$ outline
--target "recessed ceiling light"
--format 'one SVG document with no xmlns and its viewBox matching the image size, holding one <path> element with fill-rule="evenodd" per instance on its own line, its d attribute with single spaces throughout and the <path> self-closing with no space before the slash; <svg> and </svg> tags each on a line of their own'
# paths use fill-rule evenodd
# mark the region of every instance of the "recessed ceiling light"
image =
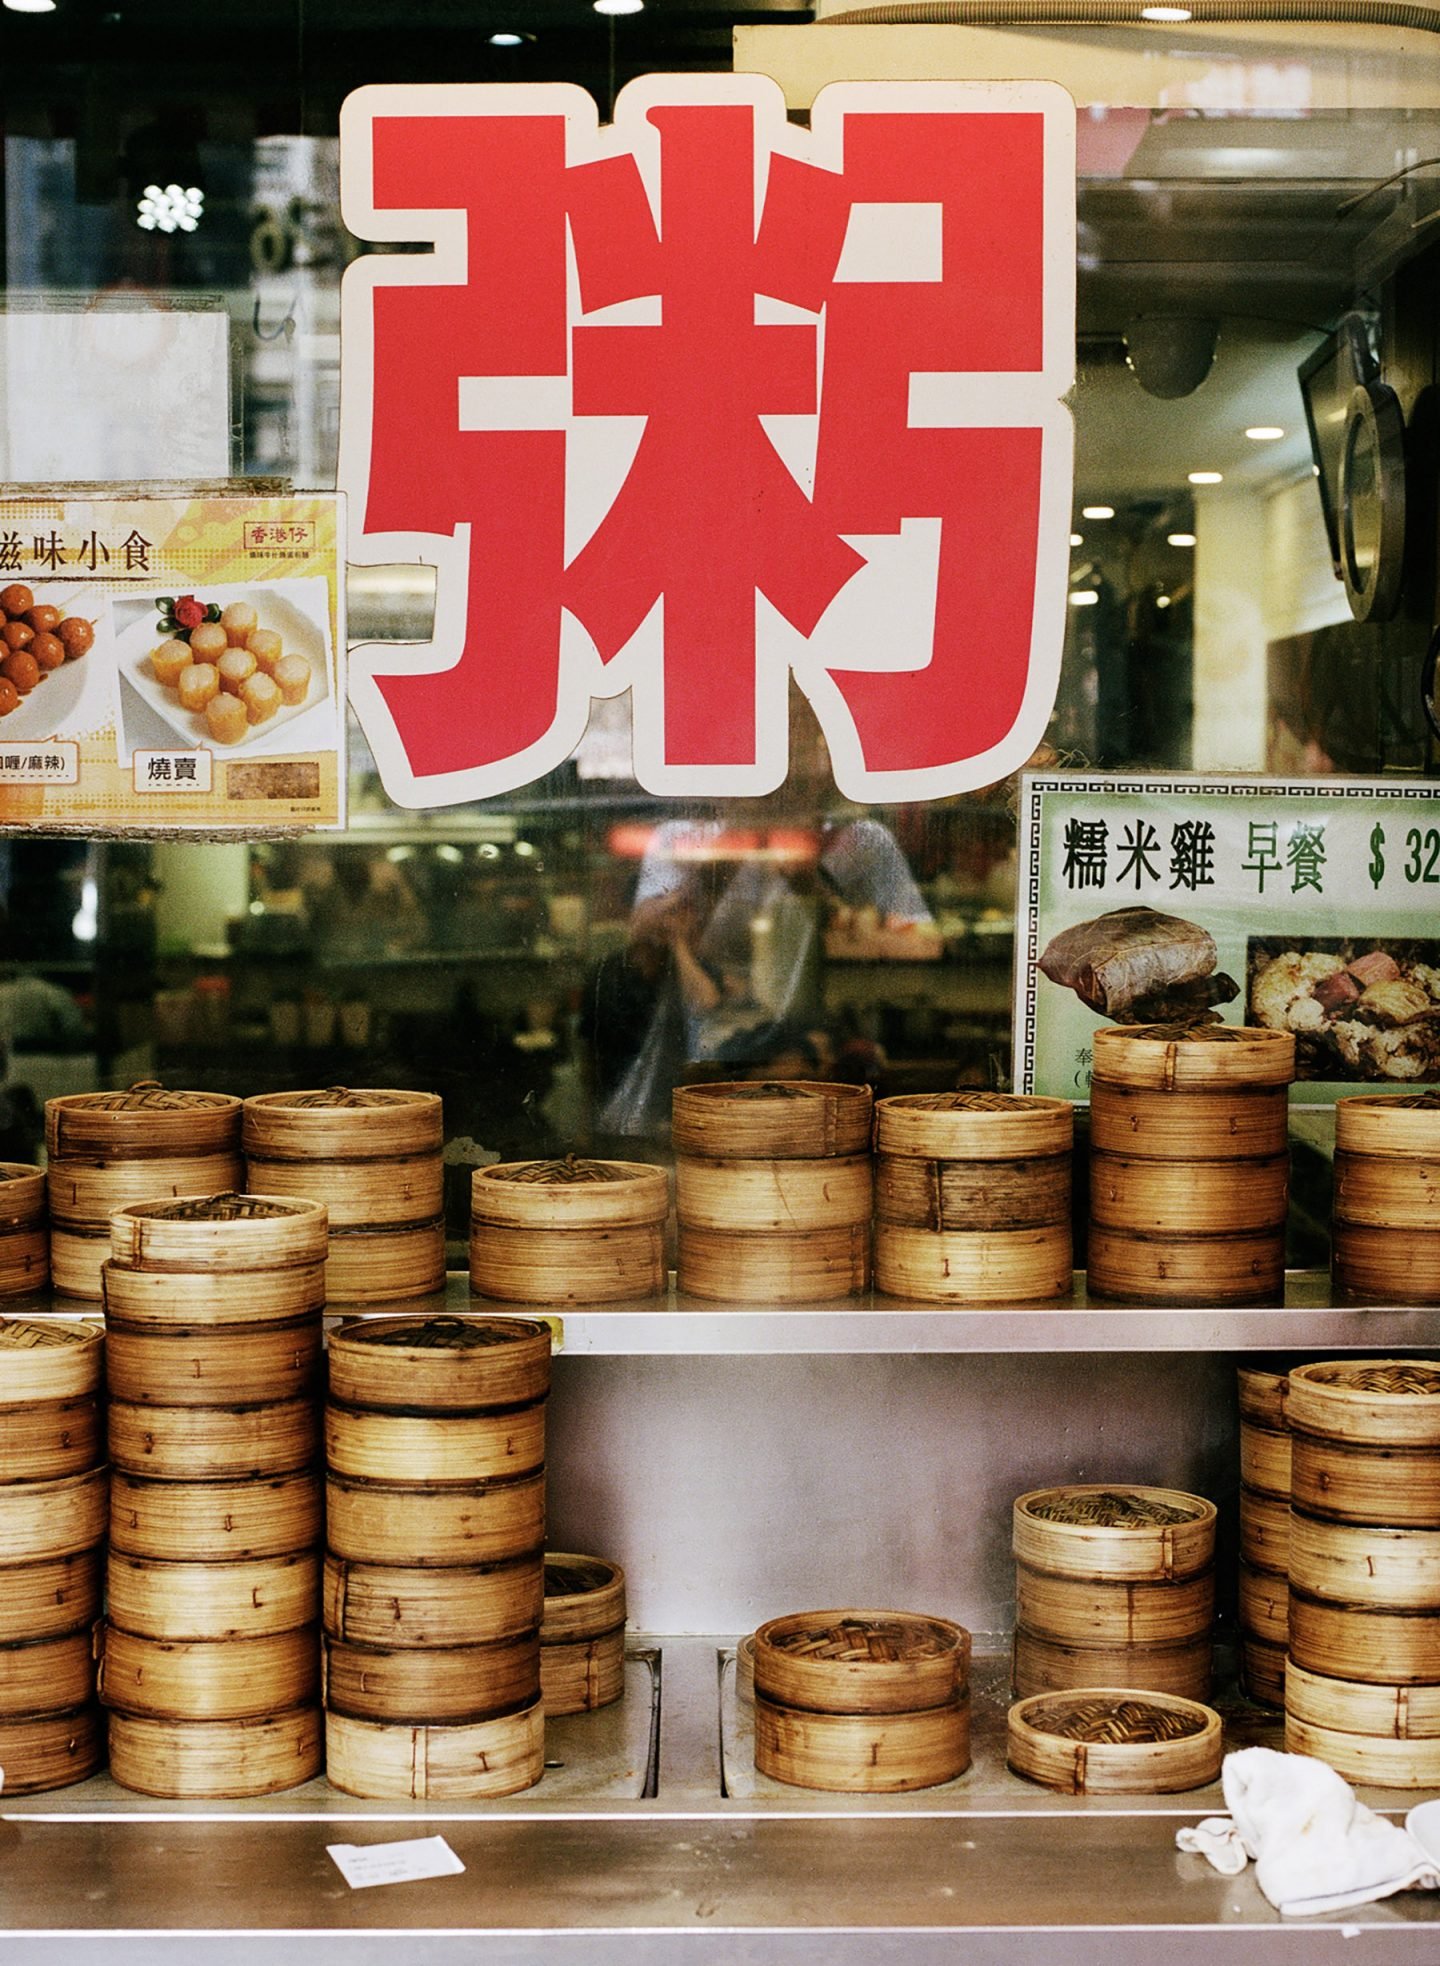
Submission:
<svg viewBox="0 0 1440 1966">
<path fill-rule="evenodd" d="M 1179 548 L 1193 548 L 1196 544 L 1196 537 L 1193 533 L 1183 532 L 1175 532 L 1167 535 L 1167 544 Z"/>
<path fill-rule="evenodd" d="M 1189 21 L 1192 17 L 1191 9 L 1178 6 L 1154 5 L 1143 7 L 1141 11 L 1142 18 L 1148 21 L 1174 23 Z"/>
<path fill-rule="evenodd" d="M 1099 598 L 1098 592 L 1093 589 L 1082 589 L 1071 592 L 1068 597 L 1069 605 L 1079 607 L 1097 605 Z"/>
<path fill-rule="evenodd" d="M 1278 426 L 1257 425 L 1246 428 L 1244 434 L 1247 439 L 1258 442 L 1273 441 L 1281 439 L 1286 435 L 1285 430 Z"/>
<path fill-rule="evenodd" d="M 1115 515 L 1114 507 L 1107 505 L 1092 505 L 1082 508 L 1081 515 L 1084 519 L 1095 520 L 1105 520 L 1112 519 Z"/>
<path fill-rule="evenodd" d="M 1217 471 L 1209 471 L 1201 470 L 1187 473 L 1188 482 L 1193 485 L 1213 485 L 1223 482 L 1223 474 Z"/>
<path fill-rule="evenodd" d="M 1171 603 L 1171 596 L 1167 594 L 1161 594 L 1156 597 L 1156 606 L 1160 609 L 1166 609 L 1170 607 Z"/>
<path fill-rule="evenodd" d="M 496 47 L 511 48 L 523 45 L 526 38 L 524 34 L 512 31 L 496 31 L 489 36 L 489 44 Z"/>
<path fill-rule="evenodd" d="M 1084 542 L 1082 533 L 1076 532 L 1072 532 L 1070 536 L 1070 544 L 1072 548 L 1081 546 Z"/>
<path fill-rule="evenodd" d="M 6 9 L 20 13 L 29 13 L 38 14 L 56 11 L 57 0 L 0 0 Z"/>
<path fill-rule="evenodd" d="M 594 11 L 603 15 L 626 15 L 638 13 L 643 10 L 644 0 L 592 0 Z"/>
</svg>

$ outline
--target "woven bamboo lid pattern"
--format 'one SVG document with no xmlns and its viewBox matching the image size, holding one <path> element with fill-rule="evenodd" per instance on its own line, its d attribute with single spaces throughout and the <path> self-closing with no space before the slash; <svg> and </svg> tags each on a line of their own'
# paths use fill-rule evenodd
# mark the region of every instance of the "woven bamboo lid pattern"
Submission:
<svg viewBox="0 0 1440 1966">
<path fill-rule="evenodd" d="M 676 1152 L 722 1158 L 817 1157 L 861 1153 L 869 1149 L 874 1099 L 868 1087 L 805 1081 L 741 1081 L 676 1087 L 673 1097 L 672 1143 Z"/>
<path fill-rule="evenodd" d="M 755 1687 L 758 1692 L 786 1706 L 832 1713 L 915 1712 L 952 1701 L 964 1690 L 969 1664 L 970 1635 L 958 1624 L 924 1615 L 880 1610 L 832 1610 L 787 1615 L 764 1623 L 754 1634 Z"/>
<path fill-rule="evenodd" d="M 194 1267 L 200 1270 L 278 1267 L 323 1260 L 328 1240 L 328 1213 L 323 1204 L 307 1200 L 229 1192 L 137 1204 L 115 1211 L 111 1217 L 111 1256 L 114 1263 L 139 1268 Z"/>
<path fill-rule="evenodd" d="M 1213 1502 L 1181 1491 L 1134 1485 L 1075 1484 L 1032 1491 L 1016 1499 L 1013 1510 L 1013 1553 L 1034 1570 L 1081 1579 L 1147 1580 L 1188 1577 L 1206 1568 L 1212 1560 L 1217 1511 Z"/>
<path fill-rule="evenodd" d="M 1287 1086 L 1294 1078 L 1294 1039 L 1292 1034 L 1256 1027 L 1151 1025 L 1099 1029 L 1093 1037 L 1093 1077 L 1149 1089 L 1200 1092 L 1244 1086 Z"/>
<path fill-rule="evenodd" d="M 906 1157 L 952 1159 L 1007 1160 L 1064 1154 L 1073 1143 L 1073 1108 L 1068 1100 L 982 1091 L 961 1091 L 950 1093 L 902 1095 L 880 1100 L 875 1107 L 875 1146 L 879 1153 Z"/>
<path fill-rule="evenodd" d="M 46 1149 L 51 1160 L 110 1152 L 130 1156 L 153 1156 L 232 1149 L 238 1144 L 242 1101 L 232 1095 L 168 1089 L 153 1081 L 140 1081 L 125 1091 L 65 1095 L 46 1101 Z"/>
<path fill-rule="evenodd" d="M 596 1636 L 624 1626 L 626 1615 L 625 1576 L 620 1566 L 610 1560 L 569 1552 L 546 1552 L 544 1559 L 544 1606 L 541 1624 L 541 1643 L 567 1642 Z"/>
<path fill-rule="evenodd" d="M 642 1163 L 567 1156 L 557 1159 L 502 1163 L 475 1170 L 470 1188 L 473 1221 L 502 1227 L 577 1226 L 663 1222 L 668 1210 L 668 1182 L 664 1170 Z"/>
<path fill-rule="evenodd" d="M 1344 1441 L 1440 1448 L 1440 1360 L 1381 1359 L 1321 1361 L 1293 1368 L 1289 1374 L 1286 1408 L 1287 1422 L 1293 1431 Z"/>
<path fill-rule="evenodd" d="M 1404 1094 L 1363 1094 L 1342 1098 L 1335 1103 L 1336 1151 L 1440 1159 L 1440 1090 L 1434 1089 L 1423 1092 Z"/>
<path fill-rule="evenodd" d="M 99 1322 L 90 1323 L 0 1318 L 0 1405 L 78 1397 L 95 1391 L 100 1384 L 105 1331 Z"/>
<path fill-rule="evenodd" d="M 1083 1689 L 1070 1693 L 1042 1693 L 1017 1703 L 1008 1716 L 1008 1760 L 1015 1770 L 1062 1792 L 1169 1792 L 1201 1786 L 1218 1775 L 1222 1751 L 1220 1716 L 1206 1706 L 1183 1698 L 1125 1689 Z"/>
<path fill-rule="evenodd" d="M 439 1149 L 443 1146 L 443 1106 L 436 1093 L 393 1088 L 356 1088 L 338 1087 L 257 1095 L 244 1101 L 243 1137 L 245 1149 L 274 1157 L 386 1158 Z"/>
</svg>

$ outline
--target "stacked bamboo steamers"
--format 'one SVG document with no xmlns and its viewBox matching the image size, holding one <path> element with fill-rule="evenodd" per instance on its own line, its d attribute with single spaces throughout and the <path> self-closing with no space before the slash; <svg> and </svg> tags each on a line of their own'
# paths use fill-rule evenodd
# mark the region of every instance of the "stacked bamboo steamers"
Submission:
<svg viewBox="0 0 1440 1966">
<path fill-rule="evenodd" d="M 1288 1626 L 1288 1572 L 1292 1447 L 1286 1416 L 1286 1375 L 1254 1366 L 1238 1369 L 1240 1425 L 1240 1553 L 1238 1605 L 1242 1680 L 1249 1697 L 1266 1706 L 1283 1707 Z"/>
<path fill-rule="evenodd" d="M 0 1299 L 24 1296 L 43 1289 L 49 1281 L 49 1237 L 46 1206 L 46 1176 L 40 1167 L 19 1163 L 0 1162 Z"/>
<path fill-rule="evenodd" d="M 522 1303 L 601 1303 L 653 1296 L 666 1288 L 665 1236 L 669 1186 L 663 1171 L 645 1164 L 568 1156 L 564 1159 L 496 1164 L 473 1174 L 469 1249 L 471 1285 L 477 1294 Z"/>
<path fill-rule="evenodd" d="M 100 1611 L 107 1496 L 101 1405 L 104 1343 L 100 1325 L 0 1319 L 0 1759 L 6 1795 L 51 1789 L 81 1780 L 104 1763 L 104 1729 L 96 1698 L 91 1629 Z"/>
<path fill-rule="evenodd" d="M 110 1713 L 110 1763 L 116 1781 L 140 1792 L 171 1797 L 247 1796 L 285 1789 L 321 1772 L 319 1601 L 322 1503 L 317 1414 L 327 1228 L 325 1207 L 312 1201 L 226 1194 L 179 1201 L 141 1203 L 115 1212 L 104 1275 L 112 1480 L 107 1616 L 99 1690 Z"/>
<path fill-rule="evenodd" d="M 505 1795 L 535 1784 L 544 1770 L 540 1665 L 545 1509 L 545 1405 L 550 1379 L 550 1334 L 545 1325 L 508 1318 L 397 1317 L 356 1321 L 333 1335 L 330 1348 L 330 1399 L 326 1410 L 327 1544 L 325 1583 L 327 1773 L 334 1787 L 362 1796 L 450 1799 Z"/>
<path fill-rule="evenodd" d="M 1416 1304 L 1440 1303 L 1440 1091 L 1406 1095 L 1362 1095 L 1337 1101 L 1332 1248 L 1337 1289 L 1354 1298 Z"/>
</svg>

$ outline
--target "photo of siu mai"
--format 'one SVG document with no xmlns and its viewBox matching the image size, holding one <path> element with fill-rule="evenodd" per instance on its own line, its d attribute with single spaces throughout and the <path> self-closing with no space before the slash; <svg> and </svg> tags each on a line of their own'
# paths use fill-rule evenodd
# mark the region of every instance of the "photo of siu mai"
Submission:
<svg viewBox="0 0 1440 1966">
<path fill-rule="evenodd" d="M 1064 929 L 1051 940 L 1037 963 L 1042 973 L 1058 985 L 1072 989 L 1085 1005 L 1118 1024 L 1168 1023 L 1184 1025 L 1221 1022 L 1217 1006 L 1235 1000 L 1240 987 L 1230 976 L 1217 970 L 1217 946 L 1211 933 L 1199 924 L 1139 905 L 1113 911 Z"/>
</svg>

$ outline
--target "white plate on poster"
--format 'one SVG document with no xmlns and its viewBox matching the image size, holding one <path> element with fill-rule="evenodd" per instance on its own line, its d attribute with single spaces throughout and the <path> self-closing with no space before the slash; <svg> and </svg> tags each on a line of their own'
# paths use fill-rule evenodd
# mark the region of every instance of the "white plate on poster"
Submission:
<svg viewBox="0 0 1440 1966">
<path fill-rule="evenodd" d="M 86 590 L 78 594 L 37 584 L 34 591 L 37 603 L 58 605 L 65 617 L 77 615 L 92 622 L 96 634 L 90 652 L 46 673 L 10 714 L 0 717 L 0 747 L 86 734 L 106 721 L 103 707 L 85 712 L 86 687 L 93 682 L 103 693 L 106 644 L 108 640 L 108 606 L 103 595 Z"/>
<path fill-rule="evenodd" d="M 302 704 L 281 706 L 273 717 L 253 727 L 235 744 L 216 744 L 203 714 L 185 710 L 176 693 L 158 680 L 149 661 L 153 650 L 167 639 L 158 626 L 158 607 L 148 596 L 140 613 L 128 596 L 115 610 L 133 617 L 120 631 L 115 644 L 118 673 L 145 705 L 188 749 L 204 745 L 225 756 L 260 750 L 334 750 L 339 737 L 332 696 L 327 581 L 318 578 L 202 588 L 195 598 L 224 607 L 243 601 L 254 607 L 260 627 L 280 634 L 284 653 L 303 656 L 312 668 L 310 689 Z M 142 735 L 126 727 L 121 754 L 128 755 Z M 307 719 L 304 732 L 292 728 Z"/>
</svg>

